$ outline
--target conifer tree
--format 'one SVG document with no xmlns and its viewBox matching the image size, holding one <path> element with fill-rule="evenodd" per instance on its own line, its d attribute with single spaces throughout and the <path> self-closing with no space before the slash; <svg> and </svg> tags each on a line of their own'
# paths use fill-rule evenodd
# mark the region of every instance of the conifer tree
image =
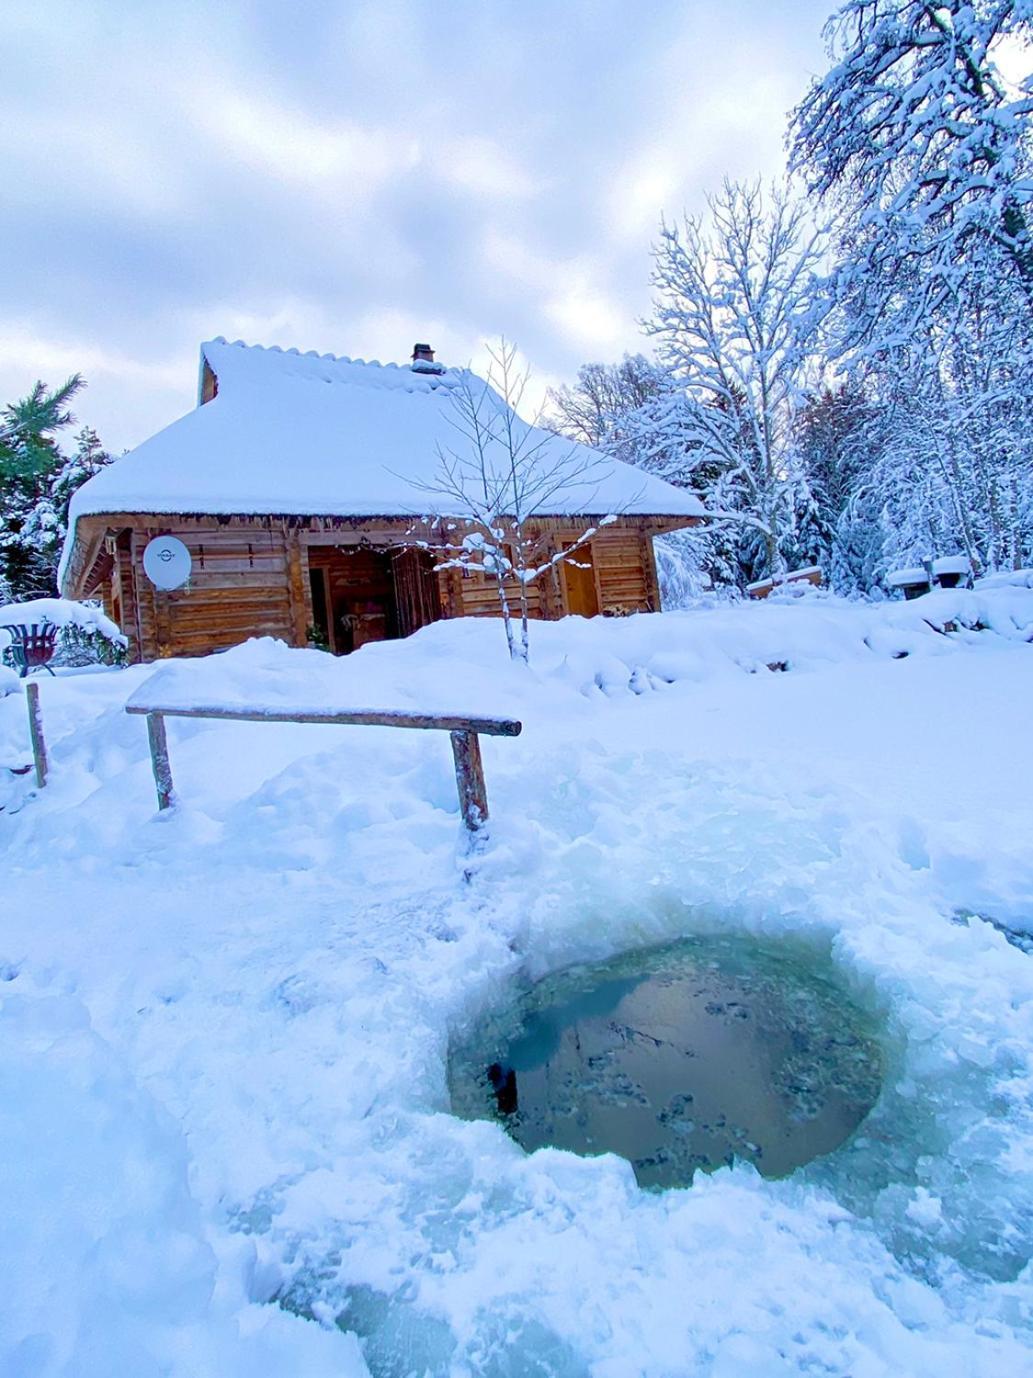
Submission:
<svg viewBox="0 0 1033 1378">
<path fill-rule="evenodd" d="M 75 375 L 53 391 L 39 381 L 27 397 L 5 407 L 0 415 L 0 601 L 56 593 L 56 566 L 67 524 L 69 502 L 76 488 L 111 460 L 93 430 L 85 426 L 76 437 L 76 451 L 69 457 L 59 447 L 58 436 L 75 421 L 69 406 L 84 384 L 81 376 Z"/>
</svg>

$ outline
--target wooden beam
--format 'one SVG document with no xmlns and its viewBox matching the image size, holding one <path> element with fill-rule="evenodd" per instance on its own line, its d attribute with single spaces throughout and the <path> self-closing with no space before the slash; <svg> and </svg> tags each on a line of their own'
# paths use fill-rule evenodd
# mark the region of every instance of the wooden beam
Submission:
<svg viewBox="0 0 1033 1378">
<path fill-rule="evenodd" d="M 183 707 L 165 704 L 149 704 L 134 701 L 126 705 L 125 712 L 135 715 L 154 715 L 239 721 L 308 723 L 326 725 L 355 725 L 397 727 L 414 729 L 460 731 L 515 737 L 523 730 L 520 721 L 491 717 L 473 717 L 449 714 L 422 714 L 399 710 L 337 710 L 333 709 L 283 710 L 258 707 L 235 707 L 220 705 Z"/>
<path fill-rule="evenodd" d="M 287 555 L 288 591 L 293 644 L 298 647 L 306 647 L 308 628 L 313 619 L 310 590 L 308 586 L 307 552 L 303 552 L 297 532 L 284 527 L 282 533 Z"/>
<path fill-rule="evenodd" d="M 640 538 L 642 562 L 647 601 L 651 610 L 655 612 L 662 612 L 662 607 L 659 581 L 652 536 L 645 531 Z"/>
<path fill-rule="evenodd" d="M 28 704 L 29 727 L 37 787 L 42 788 L 46 785 L 49 767 L 47 751 L 45 742 L 39 698 L 39 684 L 34 682 L 26 682 L 26 689 Z"/>
<path fill-rule="evenodd" d="M 159 812 L 168 809 L 175 801 L 175 797 L 164 720 L 164 716 L 160 713 L 152 712 L 147 714 L 147 727 L 152 767 L 157 793 Z"/>
<path fill-rule="evenodd" d="M 164 719 L 169 716 L 237 721 L 291 722 L 330 725 L 362 725 L 450 731 L 461 816 L 467 832 L 473 837 L 482 831 L 488 819 L 487 795 L 478 733 L 514 737 L 520 734 L 523 725 L 518 721 L 503 718 L 421 714 L 392 710 L 336 710 L 284 711 L 257 707 L 241 708 L 214 705 L 210 706 L 182 707 L 134 702 L 126 705 L 126 713 L 146 716 L 151 759 L 159 810 L 165 810 L 175 802 L 175 798 Z"/>
<path fill-rule="evenodd" d="M 450 734 L 454 758 L 460 809 L 464 824 L 469 833 L 474 834 L 484 827 L 488 819 L 488 807 L 479 738 L 476 732 L 465 730 L 453 730 Z"/>
</svg>

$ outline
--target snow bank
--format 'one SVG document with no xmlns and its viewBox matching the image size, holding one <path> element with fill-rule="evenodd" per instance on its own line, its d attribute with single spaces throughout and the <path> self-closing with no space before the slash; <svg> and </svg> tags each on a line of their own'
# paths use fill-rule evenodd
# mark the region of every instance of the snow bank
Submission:
<svg viewBox="0 0 1033 1378">
<path fill-rule="evenodd" d="M 12 604 L 0 605 L 0 647 L 9 643 L 10 637 L 3 627 L 10 625 L 49 625 L 64 628 L 75 626 L 86 632 L 98 634 L 107 640 L 124 647 L 128 643 L 116 624 L 106 616 L 99 606 L 61 598 L 41 598 Z"/>
<path fill-rule="evenodd" d="M 1033 569 L 1018 569 L 1020 570 L 1004 571 L 985 576 L 976 581 L 976 588 L 982 590 L 989 590 L 1012 586 L 1016 587 L 1033 588 Z"/>
<path fill-rule="evenodd" d="M 186 1143 L 175 1121 L 135 1081 L 116 1052 L 92 1030 L 87 1008 L 72 994 L 32 992 L 9 965 L 2 972 L 9 991 L 0 1000 L 0 1141 L 3 1145 L 4 1228 L 0 1233 L 0 1371 L 8 1378 L 110 1378 L 115 1374 L 195 1378 L 200 1375 L 304 1374 L 322 1378 L 367 1372 L 353 1347 L 332 1344 L 324 1332 L 269 1309 L 242 1305 L 236 1317 L 226 1299 L 215 1296 L 217 1262 L 188 1186 Z"/>
<path fill-rule="evenodd" d="M 213 658 L 46 680 L 40 687 L 53 775 L 38 795 L 21 775 L 0 790 L 5 915 L 0 941 L 4 1143 L 16 1228 L 0 1237 L 7 1278 L 22 1258 L 34 1266 L 2 1302 L 0 1370 L 95 1377 L 104 1371 L 90 1346 L 104 1325 L 117 1371 L 193 1375 L 362 1372 L 355 1336 L 373 1373 L 728 1375 L 814 1372 L 940 1378 L 1028 1371 L 1033 1343 L 1033 961 L 981 917 L 1031 927 L 1033 590 L 1013 585 L 870 607 L 830 598 L 534 627 L 531 672 L 509 665 L 499 624 L 473 620 L 430 627 L 408 641 L 366 647 L 345 661 L 260 641 Z M 444 1068 L 449 1036 L 522 983 L 568 964 L 716 928 L 787 937 L 831 955 L 848 991 L 880 1017 L 888 1072 L 880 1104 L 850 1144 L 780 1183 L 738 1166 L 663 1196 L 640 1192 L 622 1160 L 523 1152 L 497 1127 L 450 1116 Z M 128 696 L 158 693 L 192 700 L 473 710 L 521 717 L 521 737 L 484 740 L 491 841 L 466 884 L 449 746 L 437 732 L 169 720 L 180 808 L 157 816 L 143 722 L 123 713 Z M 0 767 L 28 760 L 24 703 L 0 700 Z"/>
<path fill-rule="evenodd" d="M 832 664 L 954 653 L 978 636 L 1024 643 L 1033 639 L 1033 590 L 1010 588 L 986 591 L 938 590 L 908 603 L 863 604 L 824 595 L 782 601 L 769 599 L 749 610 L 725 603 L 686 612 L 617 618 L 572 619 L 532 626 L 532 676 L 508 663 L 500 626 L 492 620 L 464 619 L 436 623 L 405 642 L 381 643 L 374 654 L 337 659 L 315 650 L 294 650 L 268 638 L 256 639 L 230 652 L 195 660 L 170 661 L 153 670 L 131 702 L 169 707 L 264 706 L 281 711 L 385 709 L 485 715 L 516 712 L 530 694 L 545 708 L 558 685 L 585 695 L 639 694 L 681 683 L 697 684 L 743 673 L 814 669 Z"/>
</svg>

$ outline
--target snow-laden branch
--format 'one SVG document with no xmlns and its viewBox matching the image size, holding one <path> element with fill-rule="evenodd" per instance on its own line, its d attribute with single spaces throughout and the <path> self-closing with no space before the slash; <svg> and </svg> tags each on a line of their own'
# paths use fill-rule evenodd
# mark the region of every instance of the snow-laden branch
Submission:
<svg viewBox="0 0 1033 1378">
<path fill-rule="evenodd" d="M 491 352 L 491 365 L 487 382 L 467 371 L 450 396 L 451 422 L 459 439 L 454 446 L 438 446 L 438 465 L 432 480 L 417 485 L 434 500 L 445 498 L 450 517 L 465 531 L 459 541 L 445 539 L 432 547 L 438 555 L 438 572 L 457 569 L 494 580 L 511 657 L 526 663 L 529 656 L 529 587 L 585 546 L 600 527 L 592 527 L 557 548 L 537 530 L 534 519 L 573 509 L 591 512 L 599 482 L 608 474 L 611 465 L 602 456 L 522 421 L 516 409 L 525 392 L 528 375 L 518 367 L 516 348 L 503 340 Z M 512 601 L 517 605 L 519 636 L 514 633 Z M 612 513 L 600 525 L 617 520 Z"/>
</svg>

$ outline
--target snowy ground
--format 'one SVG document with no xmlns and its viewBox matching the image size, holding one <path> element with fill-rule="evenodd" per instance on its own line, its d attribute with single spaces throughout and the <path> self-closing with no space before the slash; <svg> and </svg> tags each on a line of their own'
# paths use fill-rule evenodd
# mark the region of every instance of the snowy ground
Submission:
<svg viewBox="0 0 1033 1378">
<path fill-rule="evenodd" d="M 6 1377 L 340 1378 L 345 1375 L 644 1375 L 1016 1375 L 1033 1371 L 1033 960 L 977 914 L 1019 930 L 1032 928 L 1033 589 L 1005 587 L 874 608 L 823 600 L 535 627 L 531 672 L 508 666 L 497 623 L 447 623 L 341 661 L 260 642 L 205 661 L 60 676 L 40 683 L 54 774 L 42 795 L 7 769 L 29 761 L 23 695 L 0 697 L 0 853 L 4 857 L 0 944 L 0 1174 L 6 1213 L 0 1237 L 0 1372 Z M 496 1126 L 452 1119 L 444 1079 L 448 1035 L 521 978 L 713 926 L 793 933 L 832 953 L 849 988 L 883 1016 L 889 1072 L 883 1097 L 855 1142 L 783 1182 L 764 1181 L 744 1165 L 665 1194 L 642 1193 L 622 1160 L 523 1152 Z M 148 693 L 221 701 L 472 709 L 520 716 L 523 736 L 483 742 L 493 820 L 490 843 L 466 884 L 447 737 L 378 729 L 169 722 L 179 808 L 156 816 L 143 721 L 121 710 L 152 674 Z"/>
</svg>

